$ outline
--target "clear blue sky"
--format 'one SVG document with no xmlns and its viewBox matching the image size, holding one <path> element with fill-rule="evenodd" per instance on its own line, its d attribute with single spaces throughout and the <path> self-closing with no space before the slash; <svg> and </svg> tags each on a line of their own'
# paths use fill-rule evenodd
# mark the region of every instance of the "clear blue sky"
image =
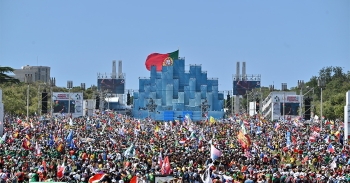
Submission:
<svg viewBox="0 0 350 183">
<path fill-rule="evenodd" d="M 235 64 L 238 60 L 247 62 L 247 74 L 261 74 L 263 87 L 274 83 L 276 88 L 280 88 L 282 82 L 288 82 L 288 88 L 296 85 L 298 80 L 308 80 L 324 66 L 340 66 L 350 71 L 350 0 L 293 0 L 279 1 L 275 0 L 253 1 L 230 0 L 209 2 L 180 0 L 176 1 L 116 1 L 112 0 L 96 1 L 85 0 L 79 1 L 52 0 L 48 1 L 31 0 L 27 1 L 0 0 L 0 65 L 18 68 L 25 65 L 36 65 L 51 66 L 51 76 L 56 78 L 57 85 L 66 86 L 66 80 L 72 80 L 77 87 L 84 81 L 87 87 L 96 83 L 97 73 L 111 73 L 112 60 L 123 60 L 123 70 L 126 74 L 126 89 L 138 89 L 138 77 L 148 77 L 150 72 L 145 69 L 145 59 L 152 52 L 167 53 L 180 49 L 180 56 L 186 58 L 186 64 L 202 64 L 202 69 L 208 72 L 208 77 L 219 77 L 219 90 L 232 90 L 232 76 L 235 72 Z"/>
</svg>

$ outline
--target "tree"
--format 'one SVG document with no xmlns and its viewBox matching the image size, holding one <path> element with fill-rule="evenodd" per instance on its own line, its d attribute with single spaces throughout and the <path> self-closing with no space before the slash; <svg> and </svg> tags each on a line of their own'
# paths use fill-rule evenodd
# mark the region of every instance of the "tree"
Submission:
<svg viewBox="0 0 350 183">
<path fill-rule="evenodd" d="M 10 67 L 0 67 L 0 83 L 17 83 L 21 82 L 19 80 L 12 77 L 7 74 L 8 73 L 13 73 L 14 69 Z"/>
</svg>

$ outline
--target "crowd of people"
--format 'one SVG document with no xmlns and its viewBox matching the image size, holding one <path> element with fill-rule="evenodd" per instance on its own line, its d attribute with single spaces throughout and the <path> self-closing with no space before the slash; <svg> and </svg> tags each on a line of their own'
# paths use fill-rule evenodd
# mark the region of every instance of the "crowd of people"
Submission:
<svg viewBox="0 0 350 183">
<path fill-rule="evenodd" d="M 11 182 L 87 182 L 91 183 L 102 182 L 118 182 L 122 183 L 147 182 L 188 182 L 192 183 L 225 182 L 263 183 L 278 182 L 288 183 L 315 182 L 350 182 L 350 149 L 343 135 L 343 125 L 341 121 L 318 120 L 304 121 L 300 119 L 279 120 L 273 121 L 265 119 L 259 115 L 251 116 L 244 114 L 236 115 L 226 119 L 216 120 L 211 117 L 199 122 L 193 122 L 188 114 L 183 121 L 158 122 L 151 119 L 140 120 L 111 112 L 87 117 L 72 118 L 65 116 L 32 116 L 27 121 L 25 117 L 6 115 L 3 122 L 4 132 L 0 140 L 0 183 Z"/>
</svg>

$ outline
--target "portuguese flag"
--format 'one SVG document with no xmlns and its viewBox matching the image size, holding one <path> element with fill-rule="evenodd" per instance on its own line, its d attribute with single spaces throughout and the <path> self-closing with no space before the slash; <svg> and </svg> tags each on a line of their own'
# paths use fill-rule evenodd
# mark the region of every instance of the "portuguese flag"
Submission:
<svg viewBox="0 0 350 183">
<path fill-rule="evenodd" d="M 173 65 L 173 61 L 176 59 L 178 59 L 179 51 L 178 49 L 177 51 L 169 53 L 163 54 L 157 53 L 153 53 L 148 56 L 145 63 L 146 68 L 150 71 L 152 65 L 155 65 L 157 71 L 161 71 L 162 70 L 162 66 L 169 66 Z"/>
</svg>

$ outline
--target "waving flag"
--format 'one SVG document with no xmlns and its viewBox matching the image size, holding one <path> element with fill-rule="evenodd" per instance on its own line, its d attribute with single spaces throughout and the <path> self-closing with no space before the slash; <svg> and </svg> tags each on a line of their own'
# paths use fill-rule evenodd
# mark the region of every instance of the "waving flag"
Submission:
<svg viewBox="0 0 350 183">
<path fill-rule="evenodd" d="M 250 138 L 246 135 L 243 134 L 242 131 L 240 131 L 237 136 L 238 142 L 241 144 L 242 148 L 247 149 L 250 145 Z"/>
<path fill-rule="evenodd" d="M 186 114 L 185 119 L 188 125 L 191 125 L 192 122 L 189 114 Z"/>
<path fill-rule="evenodd" d="M 95 175 L 89 178 L 89 183 L 97 183 L 101 181 L 106 175 L 107 174 L 101 173 L 97 174 L 95 174 Z"/>
<path fill-rule="evenodd" d="M 72 126 L 74 125 L 72 119 L 73 118 L 70 118 L 69 125 Z"/>
<path fill-rule="evenodd" d="M 8 132 L 4 133 L 1 139 L 0 138 L 0 143 L 5 143 L 7 134 L 7 133 Z"/>
<path fill-rule="evenodd" d="M 329 135 L 325 135 L 327 136 L 324 138 L 325 143 L 329 143 L 330 142 L 329 137 Z"/>
<path fill-rule="evenodd" d="M 244 136 L 245 135 L 247 134 L 247 132 L 246 128 L 243 122 L 241 120 L 241 124 L 240 127 L 241 125 L 241 130 Z"/>
<path fill-rule="evenodd" d="M 54 139 L 51 133 L 49 136 L 49 140 L 48 145 L 50 146 L 54 145 Z"/>
<path fill-rule="evenodd" d="M 156 71 L 162 71 L 162 66 L 169 66 L 173 65 L 174 60 L 178 59 L 179 51 L 179 50 L 173 52 L 164 54 L 158 53 L 153 53 L 149 55 L 148 56 L 145 63 L 146 68 L 150 71 L 152 65 L 156 66 Z"/>
<path fill-rule="evenodd" d="M 210 117 L 210 124 L 214 124 L 216 122 L 214 118 L 211 116 Z"/>
<path fill-rule="evenodd" d="M 210 174 L 210 165 L 209 168 L 207 168 L 205 172 L 201 177 L 201 178 L 203 182 L 204 183 L 212 183 L 212 180 Z"/>
<path fill-rule="evenodd" d="M 137 183 L 138 181 L 138 180 L 137 176 L 133 176 L 129 183 Z"/>
<path fill-rule="evenodd" d="M 66 141 L 70 144 L 73 138 L 73 130 L 70 130 L 70 132 L 66 138 Z"/>
<path fill-rule="evenodd" d="M 64 147 L 63 146 L 62 141 L 57 147 L 57 151 L 60 152 L 62 152 Z"/>
<path fill-rule="evenodd" d="M 77 148 L 73 139 L 72 141 L 71 139 L 70 148 L 75 149 Z"/>
<path fill-rule="evenodd" d="M 335 152 L 333 147 L 331 143 L 330 145 L 329 143 L 328 150 L 330 153 L 334 153 Z"/>
<path fill-rule="evenodd" d="M 30 141 L 28 141 L 25 137 L 22 142 L 22 147 L 27 150 L 30 148 Z"/>
<path fill-rule="evenodd" d="M 161 172 L 164 176 L 165 175 L 170 174 L 170 167 L 171 169 L 169 160 L 168 156 L 166 156 L 162 165 Z"/>
<path fill-rule="evenodd" d="M 133 157 L 135 156 L 135 151 L 133 143 L 129 148 L 128 147 L 124 153 L 124 156 L 126 157 L 130 157 L 128 156 Z"/>
<path fill-rule="evenodd" d="M 64 171 L 65 167 L 64 162 L 61 166 L 59 165 L 58 164 L 57 171 L 57 177 L 58 179 L 62 179 L 64 175 Z"/>
<path fill-rule="evenodd" d="M 277 121 L 274 126 L 276 132 L 277 130 L 278 132 L 278 130 L 280 127 L 279 123 Z"/>
<path fill-rule="evenodd" d="M 36 156 L 41 156 L 41 151 L 40 147 L 36 141 L 35 152 L 36 150 Z"/>
<path fill-rule="evenodd" d="M 222 152 L 217 149 L 212 145 L 211 146 L 211 152 L 210 150 L 211 154 L 211 159 L 214 161 L 220 157 L 222 156 Z"/>
</svg>

